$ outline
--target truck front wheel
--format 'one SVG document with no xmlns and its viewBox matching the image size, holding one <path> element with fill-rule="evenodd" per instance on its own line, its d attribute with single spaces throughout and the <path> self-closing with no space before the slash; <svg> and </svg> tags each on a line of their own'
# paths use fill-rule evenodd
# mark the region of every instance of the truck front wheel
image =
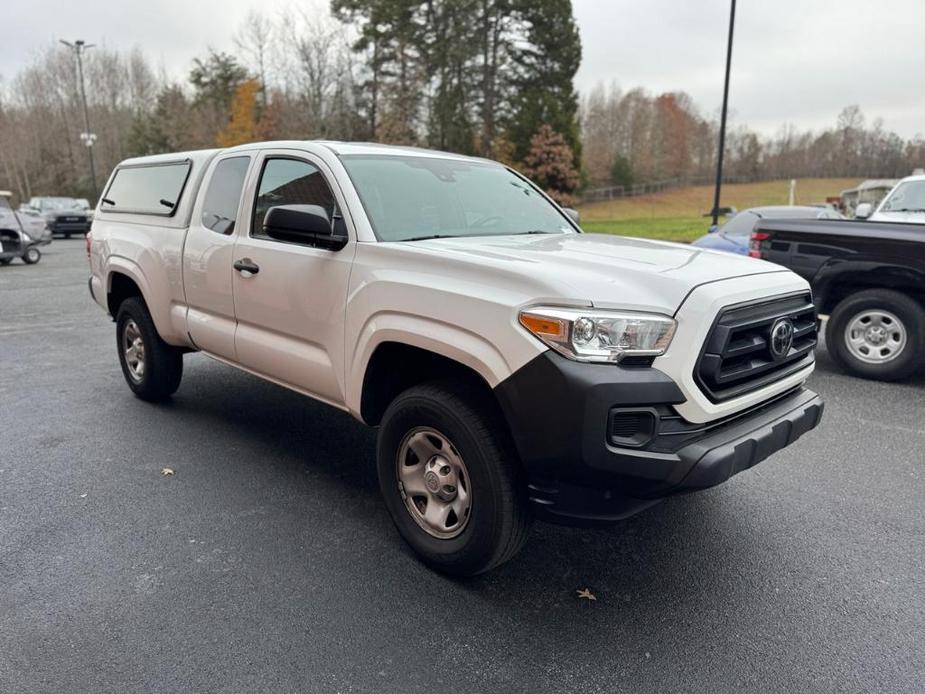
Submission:
<svg viewBox="0 0 925 694">
<path fill-rule="evenodd" d="M 159 336 L 146 306 L 140 298 L 132 297 L 122 302 L 117 313 L 117 349 L 124 377 L 130 388 L 139 398 L 150 401 L 159 401 L 167 398 L 177 390 L 181 381 L 183 364 L 182 351 L 165 343 Z"/>
<path fill-rule="evenodd" d="M 873 288 L 850 295 L 839 303 L 831 314 L 826 330 L 826 344 L 830 354 L 839 365 L 852 374 L 864 378 L 888 381 L 904 379 L 925 368 L 925 310 L 913 299 L 897 291 Z"/>
<path fill-rule="evenodd" d="M 488 570 L 512 558 L 525 542 L 530 522 L 522 474 L 508 438 L 495 417 L 487 395 L 462 383 L 430 383 L 412 387 L 395 398 L 382 418 L 377 447 L 378 476 L 385 503 L 402 537 L 427 564 L 443 573 L 459 576 L 471 576 Z"/>
</svg>

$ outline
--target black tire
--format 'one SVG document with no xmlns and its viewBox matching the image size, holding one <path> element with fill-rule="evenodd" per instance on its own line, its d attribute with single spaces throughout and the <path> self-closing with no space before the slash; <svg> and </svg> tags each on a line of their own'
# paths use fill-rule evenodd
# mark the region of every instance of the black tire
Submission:
<svg viewBox="0 0 925 694">
<path fill-rule="evenodd" d="M 507 433 L 498 422 L 500 416 L 489 395 L 462 382 L 420 384 L 405 391 L 392 402 L 383 416 L 378 436 L 377 457 L 380 486 L 387 507 L 400 534 L 425 563 L 443 573 L 455 576 L 470 576 L 487 571 L 511 559 L 523 547 L 531 522 L 522 472 Z M 465 462 L 472 502 L 465 525 L 460 534 L 448 539 L 434 537 L 423 529 L 407 507 L 398 478 L 398 455 L 407 436 L 419 427 L 432 428 L 445 436 Z"/>
<path fill-rule="evenodd" d="M 849 373 L 862 378 L 886 381 L 893 381 L 905 379 L 925 369 L 925 309 L 913 299 L 899 292 L 885 289 L 870 289 L 853 294 L 842 300 L 831 313 L 826 330 L 826 343 L 828 351 L 836 363 Z M 846 331 L 856 316 L 869 310 L 889 312 L 899 319 L 905 332 L 905 344 L 894 358 L 880 363 L 868 363 L 852 352 L 849 346 Z"/>
<path fill-rule="evenodd" d="M 42 255 L 39 249 L 35 247 L 28 247 L 23 254 L 22 259 L 24 263 L 29 265 L 38 263 L 40 260 Z"/>
<path fill-rule="evenodd" d="M 131 390 L 140 398 L 149 401 L 161 401 L 171 396 L 178 388 L 181 382 L 183 367 L 183 354 L 181 350 L 166 343 L 159 336 L 149 312 L 143 300 L 135 297 L 124 300 L 117 311 L 116 327 L 117 349 L 124 377 Z M 129 366 L 124 345 L 126 327 L 131 323 L 136 326 L 143 345 L 143 371 L 137 378 Z"/>
</svg>

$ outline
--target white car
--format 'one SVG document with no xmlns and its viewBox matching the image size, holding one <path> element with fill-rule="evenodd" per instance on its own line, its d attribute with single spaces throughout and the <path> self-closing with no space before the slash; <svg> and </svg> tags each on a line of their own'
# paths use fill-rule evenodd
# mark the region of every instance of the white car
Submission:
<svg viewBox="0 0 925 694">
<path fill-rule="evenodd" d="M 621 519 L 667 496 L 714 486 L 790 444 L 820 421 L 822 400 L 803 386 L 814 367 L 816 319 L 808 282 L 778 265 L 668 243 L 583 233 L 570 215 L 523 176 L 496 162 L 431 151 L 375 145 L 298 141 L 128 159 L 113 171 L 94 217 L 89 247 L 92 297 L 116 320 L 118 355 L 128 387 L 142 399 L 169 398 L 180 385 L 184 353 L 197 351 L 328 404 L 378 429 L 378 466 L 383 498 L 401 535 L 428 564 L 450 574 L 469 575 L 490 569 L 513 556 L 524 542 L 530 518 L 583 523 Z"/>
<path fill-rule="evenodd" d="M 875 211 L 871 212 L 872 206 L 868 203 L 863 203 L 857 206 L 856 218 L 872 221 L 917 223 L 925 225 L 925 175 L 914 175 L 905 178 L 895 185 L 888 195 L 883 199 Z"/>
</svg>

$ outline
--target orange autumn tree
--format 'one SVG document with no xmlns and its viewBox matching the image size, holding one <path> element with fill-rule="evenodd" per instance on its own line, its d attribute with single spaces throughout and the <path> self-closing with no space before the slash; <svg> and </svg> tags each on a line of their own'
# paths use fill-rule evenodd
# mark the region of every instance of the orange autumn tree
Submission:
<svg viewBox="0 0 925 694">
<path fill-rule="evenodd" d="M 530 147 L 522 166 L 522 172 L 537 184 L 552 198 L 562 206 L 573 206 L 577 201 L 574 195 L 580 184 L 580 175 L 574 163 L 574 153 L 562 135 L 554 131 L 548 124 L 543 124 L 531 138 Z"/>
<path fill-rule="evenodd" d="M 217 137 L 217 144 L 221 147 L 229 147 L 250 142 L 257 140 L 258 123 L 257 118 L 257 94 L 260 86 L 256 80 L 249 79 L 242 82 L 236 89 L 231 104 L 231 115 L 228 123 L 219 133 Z"/>
</svg>

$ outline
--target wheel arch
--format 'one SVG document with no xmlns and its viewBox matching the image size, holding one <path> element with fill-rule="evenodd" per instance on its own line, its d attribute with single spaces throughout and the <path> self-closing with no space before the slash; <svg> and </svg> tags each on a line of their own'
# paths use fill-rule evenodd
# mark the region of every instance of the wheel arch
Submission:
<svg viewBox="0 0 925 694">
<path fill-rule="evenodd" d="M 907 295 L 925 308 L 925 271 L 914 267 L 868 262 L 861 263 L 833 263 L 822 268 L 813 283 L 818 312 L 829 315 L 840 302 L 852 295 L 863 291 L 875 289 L 891 290 Z"/>
<path fill-rule="evenodd" d="M 121 305 L 127 298 L 138 297 L 147 304 L 144 294 L 137 280 L 121 269 L 113 270 L 108 273 L 106 285 L 107 289 L 106 294 L 107 308 L 111 316 L 115 318 Z"/>
<path fill-rule="evenodd" d="M 361 419 L 368 425 L 377 426 L 390 403 L 402 392 L 413 386 L 427 382 L 443 380 L 458 381 L 489 396 L 490 400 L 497 408 L 496 414 L 503 417 L 502 412 L 491 385 L 484 375 L 473 367 L 444 354 L 403 341 L 385 340 L 376 346 L 366 363 L 358 398 L 358 411 Z"/>
</svg>

